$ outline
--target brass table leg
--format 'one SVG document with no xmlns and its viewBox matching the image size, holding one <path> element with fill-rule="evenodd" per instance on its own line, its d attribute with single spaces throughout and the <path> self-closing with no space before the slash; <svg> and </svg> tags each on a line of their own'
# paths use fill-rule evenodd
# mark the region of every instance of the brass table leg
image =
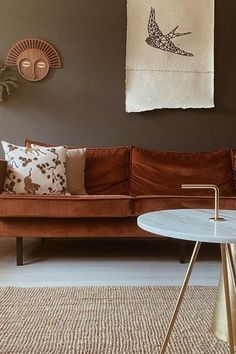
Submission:
<svg viewBox="0 0 236 354">
<path fill-rule="evenodd" d="M 232 278 L 232 281 L 235 293 L 235 297 L 236 295 L 236 263 L 234 266 L 234 261 L 232 249 L 230 245 L 228 243 L 226 246 L 227 250 L 227 254 L 229 261 Z M 235 245 L 234 246 L 235 248 Z"/>
<path fill-rule="evenodd" d="M 228 333 L 230 350 L 230 354 L 234 354 L 234 344 L 233 327 L 231 311 L 230 297 L 228 272 L 227 263 L 227 248 L 226 244 L 221 244 L 221 250 L 222 266 L 224 285 L 225 298 L 226 306 L 227 317 Z"/>
<path fill-rule="evenodd" d="M 160 352 L 160 354 L 164 354 L 166 350 L 170 337 L 172 331 L 183 299 L 192 271 L 194 265 L 200 249 L 201 243 L 202 242 L 196 242 L 192 256 L 186 273 L 182 287 L 178 298 L 177 302 L 170 324 Z"/>
<path fill-rule="evenodd" d="M 218 338 L 224 341 L 229 343 L 228 327 L 227 322 L 227 317 L 226 304 L 224 290 L 224 285 L 223 274 L 221 274 L 218 289 L 215 305 L 212 321 L 211 328 L 212 333 Z M 234 345 L 236 345 L 236 283 L 236 279 L 235 275 L 236 269 L 236 244 L 227 244 L 226 246 L 228 278 L 230 296 L 230 300 L 232 319 L 233 329 Z"/>
</svg>

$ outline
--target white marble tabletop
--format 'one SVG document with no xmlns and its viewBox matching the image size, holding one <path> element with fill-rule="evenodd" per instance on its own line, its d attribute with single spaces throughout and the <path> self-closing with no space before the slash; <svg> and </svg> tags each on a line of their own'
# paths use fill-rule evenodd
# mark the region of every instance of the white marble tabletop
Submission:
<svg viewBox="0 0 236 354">
<path fill-rule="evenodd" d="M 220 210 L 220 217 L 224 217 L 227 221 L 217 221 L 217 222 L 209 220 L 210 217 L 214 216 L 214 209 L 174 209 L 172 210 L 166 210 L 147 213 L 139 216 L 137 222 L 139 227 L 147 231 L 155 234 L 178 239 L 214 243 L 236 243 L 236 211 L 226 210 Z"/>
</svg>

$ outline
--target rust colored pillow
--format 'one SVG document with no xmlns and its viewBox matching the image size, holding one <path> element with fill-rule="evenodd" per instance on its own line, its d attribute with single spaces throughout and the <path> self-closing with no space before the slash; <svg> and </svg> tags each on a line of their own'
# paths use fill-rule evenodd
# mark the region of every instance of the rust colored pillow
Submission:
<svg viewBox="0 0 236 354">
<path fill-rule="evenodd" d="M 131 195 L 137 196 L 138 195 L 207 195 L 212 194 L 212 191 L 202 190 L 184 190 L 180 187 L 183 183 L 210 184 L 216 184 L 220 189 L 220 195 L 234 195 L 230 150 L 224 150 L 205 152 L 195 152 L 191 153 L 181 152 L 172 152 L 152 151 L 135 147 L 131 148 Z"/>
<path fill-rule="evenodd" d="M 127 147 L 112 147 L 110 148 L 86 148 L 85 180 L 85 187 L 88 194 L 111 195 L 129 195 L 129 161 L 130 149 Z M 44 146 L 55 146 L 55 145 L 34 141 L 27 139 L 25 141 L 25 146 L 29 146 L 32 144 Z M 77 146 L 68 146 L 68 149 L 81 148 Z"/>
</svg>

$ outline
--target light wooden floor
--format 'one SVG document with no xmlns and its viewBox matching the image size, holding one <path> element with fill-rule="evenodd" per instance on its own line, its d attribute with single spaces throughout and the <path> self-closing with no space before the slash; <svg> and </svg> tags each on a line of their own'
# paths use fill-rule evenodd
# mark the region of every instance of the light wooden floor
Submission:
<svg viewBox="0 0 236 354">
<path fill-rule="evenodd" d="M 93 240 L 65 239 L 46 239 L 42 246 L 40 239 L 25 239 L 24 244 L 24 258 L 25 266 L 16 268 L 15 261 L 15 239 L 5 238 L 0 240 L 0 286 L 19 286 L 26 287 L 49 286 L 110 285 L 132 285 L 136 286 L 145 285 L 181 285 L 187 265 L 179 264 L 179 243 L 171 240 L 154 240 L 107 240 L 101 239 Z M 204 244 L 202 249 L 191 280 L 191 285 L 217 285 L 220 271 L 219 253 L 217 246 Z"/>
</svg>

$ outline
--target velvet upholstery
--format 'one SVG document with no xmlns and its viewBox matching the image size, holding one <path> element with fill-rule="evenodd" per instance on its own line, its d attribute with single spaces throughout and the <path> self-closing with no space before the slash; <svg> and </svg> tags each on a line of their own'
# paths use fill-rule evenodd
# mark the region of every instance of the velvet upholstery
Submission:
<svg viewBox="0 0 236 354">
<path fill-rule="evenodd" d="M 86 148 L 85 180 L 85 188 L 88 194 L 98 194 L 103 195 L 107 194 L 111 195 L 120 194 L 129 194 L 129 161 L 130 149 L 126 147 L 113 147 L 109 148 Z M 31 144 L 46 146 L 55 146 L 55 145 L 39 142 L 27 139 L 25 141 L 25 146 L 31 146 Z M 69 149 L 78 148 L 82 148 L 77 146 L 68 146 Z"/>
<path fill-rule="evenodd" d="M 189 191 L 180 189 L 181 183 L 213 183 L 220 186 L 221 192 L 220 208 L 236 210 L 236 198 L 233 186 L 233 168 L 236 172 L 236 158 L 234 161 L 234 151 L 223 150 L 206 153 L 175 153 L 153 152 L 138 148 L 132 148 L 132 155 L 131 172 L 129 168 L 130 148 L 123 148 L 88 149 L 86 176 L 86 184 L 89 193 L 94 195 L 82 196 L 41 196 L 9 195 L 4 193 L 0 194 L 0 236 L 20 237 L 130 237 L 155 236 L 144 231 L 137 226 L 137 216 L 148 211 L 178 208 L 213 208 L 214 204 L 213 196 L 203 195 L 206 191 L 202 190 Z M 6 165 L 5 161 L 0 161 L 0 187 L 2 186 L 6 175 Z M 27 140 L 26 145 L 33 143 L 40 145 L 39 142 Z M 129 180 L 131 176 L 131 190 L 129 190 Z"/>
<path fill-rule="evenodd" d="M 90 148 L 86 150 L 85 184 L 85 187 L 89 195 L 90 194 L 129 194 L 129 149 L 126 147 L 120 147 L 116 148 L 103 148 L 105 149 L 98 148 L 94 149 Z"/>
<path fill-rule="evenodd" d="M 114 195 L 99 195 L 59 196 L 53 195 L 49 196 L 17 194 L 13 195 L 8 193 L 2 193 L 0 196 L 0 217 L 38 217 L 45 218 L 52 217 L 59 218 L 104 217 L 128 217 L 133 215 L 133 201 L 130 196 Z"/>
<path fill-rule="evenodd" d="M 146 232 L 138 227 L 136 217 L 115 218 L 108 217 L 110 218 L 71 218 L 73 219 L 65 218 L 0 218 L 0 237 L 15 237 L 20 235 L 22 237 L 118 237 L 149 237 L 153 235 L 147 232 Z"/>
<path fill-rule="evenodd" d="M 236 191 L 236 150 L 234 149 L 232 149 L 231 152 L 232 169 L 233 173 L 233 180 L 234 188 Z"/>
<path fill-rule="evenodd" d="M 203 208 L 212 209 L 214 208 L 214 197 L 208 196 L 193 196 L 171 195 L 159 195 L 161 196 L 153 195 L 149 195 L 145 196 L 138 196 L 134 198 L 134 215 L 138 216 L 144 213 L 149 212 L 161 210 L 174 209 L 184 209 L 189 208 L 187 209 L 195 208 L 199 209 Z M 223 209 L 236 210 L 236 197 L 232 197 L 226 196 L 228 197 L 221 197 L 220 202 L 220 208 Z"/>
<path fill-rule="evenodd" d="M 7 162 L 4 160 L 0 160 L 0 193 L 2 193 L 4 189 L 5 180 L 6 178 L 7 166 Z"/>
<path fill-rule="evenodd" d="M 207 190 L 184 190 L 180 188 L 183 183 L 194 183 L 198 184 L 205 183 L 217 185 L 220 189 L 220 195 L 233 195 L 234 193 L 232 174 L 231 155 L 230 150 L 223 150 L 207 152 L 195 152 L 191 153 L 152 151 L 136 147 L 132 147 L 131 152 L 131 187 L 130 192 L 132 196 L 147 195 L 205 195 L 213 193 Z"/>
</svg>

